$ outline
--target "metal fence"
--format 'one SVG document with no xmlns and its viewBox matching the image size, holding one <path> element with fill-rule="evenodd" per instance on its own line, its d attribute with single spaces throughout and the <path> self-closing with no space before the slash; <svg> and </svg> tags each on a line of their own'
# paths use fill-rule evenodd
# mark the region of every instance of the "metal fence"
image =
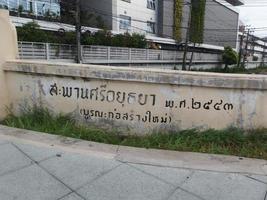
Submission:
<svg viewBox="0 0 267 200">
<path fill-rule="evenodd" d="M 125 63 L 152 62 L 156 63 L 171 62 L 182 62 L 183 53 L 182 51 L 160 50 L 148 49 L 130 48 L 118 47 L 100 46 L 96 46 L 82 45 L 82 59 L 83 63 L 99 63 L 97 62 L 106 63 Z M 76 49 L 74 45 L 55 44 L 47 43 L 25 42 L 18 42 L 19 51 L 19 55 L 20 59 L 30 59 L 63 60 L 73 60 L 74 62 L 75 57 Z M 221 58 L 221 54 L 201 53 L 194 53 L 193 62 L 220 62 Z M 187 59 L 189 60 L 191 56 L 191 53 L 188 53 Z"/>
<path fill-rule="evenodd" d="M 20 59 L 26 59 L 55 60 L 74 60 L 75 58 L 75 53 L 76 51 L 75 46 L 71 45 L 57 44 L 44 43 L 28 42 L 18 42 L 19 55 Z"/>
</svg>

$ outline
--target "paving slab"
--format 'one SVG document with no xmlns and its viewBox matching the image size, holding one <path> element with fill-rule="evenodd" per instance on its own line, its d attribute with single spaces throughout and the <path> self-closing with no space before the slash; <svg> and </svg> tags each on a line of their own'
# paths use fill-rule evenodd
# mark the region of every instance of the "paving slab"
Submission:
<svg viewBox="0 0 267 200">
<path fill-rule="evenodd" d="M 38 162 L 53 157 L 59 156 L 63 154 L 63 151 L 59 149 L 53 148 L 49 148 L 41 146 L 31 145 L 32 144 L 19 143 L 17 142 L 13 144 L 15 145 L 21 150 L 25 153 L 33 160 Z"/>
<path fill-rule="evenodd" d="M 32 164 L 31 160 L 28 158 L 11 144 L 7 143 L 9 144 L 6 144 L 0 145 L 0 176 L 6 173 L 11 172 L 13 171 Z"/>
<path fill-rule="evenodd" d="M 105 175 L 101 177 L 94 182 L 85 186 L 77 191 L 80 194 L 89 200 L 127 200 L 125 199 L 134 200 L 159 200 L 166 199 L 169 195 L 175 188 L 171 185 L 170 185 L 151 176 L 141 172 L 130 166 L 126 165 L 122 165 Z"/>
<path fill-rule="evenodd" d="M 183 168 L 201 170 L 205 170 L 225 172 L 235 173 L 247 173 L 263 175 L 267 175 L 267 161 L 258 159 L 242 158 L 235 156 L 219 155 L 198 153 L 171 151 L 165 150 L 147 149 L 122 146 L 119 147 L 116 159 L 122 162 L 126 162 L 138 164 L 143 164 L 159 166 L 170 167 Z"/>
<path fill-rule="evenodd" d="M 0 143 L 0 145 L 6 144 L 9 143 L 9 142 L 5 140 L 1 140 Z"/>
<path fill-rule="evenodd" d="M 58 199 L 60 200 L 83 200 L 83 198 L 82 198 L 76 194 L 74 193 L 72 193 L 68 195 L 63 197 L 63 198 Z"/>
<path fill-rule="evenodd" d="M 116 156 L 118 145 L 101 144 L 101 143 L 94 142 L 77 139 L 71 138 L 39 132 L 28 130 L 10 127 L 0 125 L 0 140 L 4 140 L 9 141 L 22 143 L 31 144 L 38 146 L 51 147 L 57 148 L 65 151 L 78 153 L 89 154 L 91 155 L 94 154 L 102 157 L 113 158 Z"/>
<path fill-rule="evenodd" d="M 46 160 L 39 163 L 43 167 L 73 189 L 78 188 L 91 181 L 102 174 L 121 164 L 113 159 L 100 158 L 93 156 L 84 155 L 73 153 L 65 152 L 61 157 L 57 157 Z"/>
<path fill-rule="evenodd" d="M 56 180 L 39 167 L 36 165 L 32 165 L 32 166 L 22 169 L 10 174 L 0 177 L 0 199 L 7 200 L 12 200 L 16 199 L 21 200 L 55 200 L 61 197 L 65 194 L 70 193 L 70 190 L 62 184 Z"/>
<path fill-rule="evenodd" d="M 152 166 L 148 165 L 144 165 L 130 164 L 132 166 L 148 174 L 150 174 L 156 177 L 165 181 L 170 184 L 175 185 L 173 186 L 178 186 L 189 179 L 190 179 L 192 172 L 192 170 L 182 169 L 173 168 L 165 167 Z"/>
<path fill-rule="evenodd" d="M 221 173 L 200 171 L 196 171 L 192 176 L 189 181 L 185 182 L 182 186 L 182 188 L 195 194 L 201 197 L 206 200 L 235 200 L 239 199 L 246 200 L 264 200 L 267 189 L 266 184 L 261 183 L 248 178 L 243 175 L 239 174 L 227 173 Z"/>
<path fill-rule="evenodd" d="M 170 200 L 205 200 L 200 197 L 197 197 L 196 195 L 189 193 L 180 189 L 178 189 L 167 199 Z"/>
<path fill-rule="evenodd" d="M 249 177 L 260 182 L 267 184 L 267 176 L 259 175 L 247 175 L 247 177 Z"/>
</svg>

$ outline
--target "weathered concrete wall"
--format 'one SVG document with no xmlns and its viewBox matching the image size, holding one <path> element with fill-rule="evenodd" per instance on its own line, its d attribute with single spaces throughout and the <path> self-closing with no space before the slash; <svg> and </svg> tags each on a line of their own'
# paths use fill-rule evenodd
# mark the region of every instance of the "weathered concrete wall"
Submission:
<svg viewBox="0 0 267 200">
<path fill-rule="evenodd" d="M 15 61 L 6 63 L 5 68 L 10 101 L 14 110 L 18 113 L 22 106 L 26 104 L 31 105 L 32 103 L 47 107 L 55 112 L 72 113 L 78 120 L 88 124 L 93 124 L 104 127 L 117 129 L 125 133 L 135 133 L 142 134 L 157 131 L 165 131 L 195 128 L 205 129 L 210 128 L 222 129 L 232 126 L 247 129 L 262 127 L 267 127 L 267 103 L 267 80 L 267 76 L 229 75 L 206 73 L 182 72 L 121 68 L 87 65 L 63 64 L 48 64 L 36 62 Z"/>
<path fill-rule="evenodd" d="M 5 117 L 6 113 L 6 107 L 5 107 L 8 103 L 8 94 L 6 88 L 6 79 L 4 71 L 2 70 L 3 64 L 4 64 L 6 60 L 15 59 L 17 54 L 17 39 L 16 30 L 9 19 L 9 12 L 6 10 L 0 9 L 0 61 L 0 120 L 1 120 Z"/>
<path fill-rule="evenodd" d="M 267 127 L 267 76 L 261 75 L 230 75 L 210 73 L 187 72 L 167 70 L 122 68 L 92 65 L 43 63 L 39 61 L 30 61 L 14 60 L 17 51 L 15 30 L 8 20 L 7 12 L 0 12 L 0 31 L 1 35 L 0 42 L 0 115 L 1 119 L 6 116 L 5 107 L 7 106 L 16 114 L 21 114 L 21 110 L 26 106 L 36 105 L 46 107 L 56 113 L 72 113 L 76 120 L 86 124 L 93 124 L 103 128 L 114 129 L 126 134 L 131 133 L 143 134 L 161 131 L 175 131 L 182 129 L 198 128 L 203 129 L 211 128 L 222 129 L 232 126 L 247 129 Z"/>
</svg>

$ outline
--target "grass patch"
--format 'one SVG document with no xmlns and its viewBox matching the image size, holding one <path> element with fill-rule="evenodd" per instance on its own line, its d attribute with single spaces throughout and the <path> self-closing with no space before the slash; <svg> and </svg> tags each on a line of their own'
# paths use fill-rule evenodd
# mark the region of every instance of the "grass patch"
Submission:
<svg viewBox="0 0 267 200">
<path fill-rule="evenodd" d="M 1 123 L 8 126 L 43 132 L 69 137 L 104 143 L 137 147 L 185 151 L 233 155 L 256 158 L 267 159 L 267 129 L 257 130 L 253 130 L 246 133 L 240 129 L 232 128 L 225 130 L 205 130 L 207 131 L 189 130 L 181 131 L 176 133 L 166 134 L 157 133 L 141 137 L 135 136 L 120 136 L 114 131 L 106 131 L 95 128 L 78 125 L 72 120 L 70 116 L 60 115 L 53 116 L 48 110 L 35 108 L 33 109 L 28 109 L 22 116 L 18 117 L 11 114 Z"/>
</svg>

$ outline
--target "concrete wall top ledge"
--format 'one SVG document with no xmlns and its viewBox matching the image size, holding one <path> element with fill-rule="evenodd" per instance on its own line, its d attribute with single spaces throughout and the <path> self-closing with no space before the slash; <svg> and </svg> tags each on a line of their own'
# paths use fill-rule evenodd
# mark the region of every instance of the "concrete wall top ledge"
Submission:
<svg viewBox="0 0 267 200">
<path fill-rule="evenodd" d="M 35 61 L 29 61 L 13 60 L 5 62 L 4 68 L 5 72 L 29 73 L 33 75 L 61 76 L 94 79 L 100 79 L 120 81 L 140 82 L 157 84 L 161 83 L 163 84 L 180 85 L 202 87 L 228 88 L 237 89 L 246 89 L 267 90 L 267 75 L 258 75 L 236 74 L 225 74 L 215 73 L 197 72 L 177 71 L 169 70 L 133 68 L 127 67 L 115 67 L 95 65 L 72 64 L 62 63 L 54 63 Z"/>
</svg>

